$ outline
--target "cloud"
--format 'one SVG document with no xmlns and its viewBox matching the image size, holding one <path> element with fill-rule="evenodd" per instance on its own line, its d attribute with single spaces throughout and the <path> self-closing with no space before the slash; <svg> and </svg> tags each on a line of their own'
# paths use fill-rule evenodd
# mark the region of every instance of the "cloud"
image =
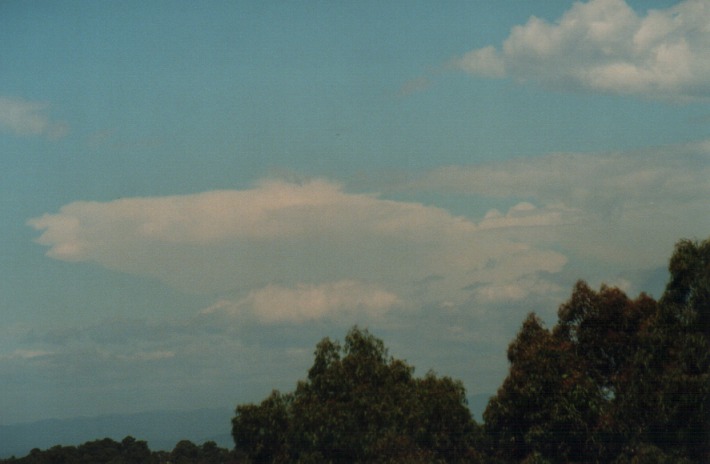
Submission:
<svg viewBox="0 0 710 464">
<path fill-rule="evenodd" d="M 552 295 L 564 295 L 566 290 L 552 280 L 543 271 L 538 273 L 530 274 L 513 281 L 499 280 L 492 280 L 491 282 L 472 286 L 472 301 L 483 307 L 487 305 L 512 303 L 543 299 Z"/>
<path fill-rule="evenodd" d="M 162 350 L 164 351 L 160 351 L 140 352 L 128 354 L 120 354 L 115 357 L 121 361 L 134 362 L 145 362 L 158 361 L 173 358 L 175 357 L 175 351 Z"/>
<path fill-rule="evenodd" d="M 0 361 L 15 360 L 31 360 L 39 358 L 40 359 L 49 356 L 53 355 L 53 352 L 37 349 L 18 349 L 8 354 L 0 354 Z"/>
<path fill-rule="evenodd" d="M 252 316 L 265 323 L 284 322 L 301 322 L 337 316 L 342 317 L 344 313 L 368 314 L 376 316 L 402 304 L 400 298 L 395 294 L 380 288 L 375 285 L 349 280 L 313 285 L 300 284 L 292 288 L 275 285 L 271 285 L 250 291 L 246 298 L 238 301 L 222 300 L 201 312 L 205 314 L 224 313 L 234 316 Z"/>
<path fill-rule="evenodd" d="M 276 309 L 291 299 L 292 313 L 274 309 L 275 318 L 303 320 L 353 306 L 364 312 L 382 310 L 402 300 L 403 304 L 416 305 L 445 298 L 463 302 L 469 295 L 461 289 L 490 274 L 490 262 L 508 263 L 501 257 L 515 257 L 518 263 L 498 269 L 510 279 L 540 270 L 559 271 L 566 259 L 557 252 L 502 238 L 489 217 L 481 227 L 465 217 L 455 216 L 443 209 L 418 203 L 383 199 L 373 194 L 347 193 L 337 184 L 323 180 L 294 183 L 271 180 L 247 190 L 216 191 L 182 196 L 122 199 L 110 202 L 76 202 L 63 206 L 59 212 L 32 219 L 28 224 L 42 232 L 37 242 L 49 247 L 48 256 L 61 260 L 96 263 L 109 269 L 155 278 L 184 291 L 225 295 L 240 308 L 258 308 L 270 304 Z M 499 221 L 497 228 L 531 226 L 557 221 L 548 210 L 537 211 L 527 206 L 511 212 L 506 223 Z M 427 286 L 427 295 L 421 295 L 420 282 L 437 275 Z M 263 321 L 270 320 L 266 313 L 257 311 Z"/>
<path fill-rule="evenodd" d="M 491 229 L 517 227 L 537 227 L 561 225 L 567 223 L 571 223 L 576 221 L 575 215 L 577 211 L 573 209 L 565 208 L 558 206 L 541 209 L 528 202 L 521 202 L 512 207 L 505 215 L 496 209 L 492 209 L 488 211 L 479 225 L 483 229 Z"/>
<path fill-rule="evenodd" d="M 346 236 L 350 231 L 366 228 L 386 236 L 396 236 L 401 233 L 415 233 L 425 236 L 434 232 L 435 223 L 442 221 L 442 227 L 454 230 L 465 230 L 474 226 L 460 218 L 452 217 L 443 210 L 425 207 L 418 204 L 379 200 L 371 195 L 345 194 L 337 184 L 315 179 L 306 183 L 291 183 L 279 181 L 265 181 L 253 189 L 244 191 L 214 191 L 197 194 L 156 198 L 128 198 L 107 203 L 91 202 L 76 202 L 63 207 L 58 215 L 49 214 L 31 221 L 31 225 L 39 229 L 48 229 L 39 242 L 53 245 L 49 255 L 60 259 L 83 260 L 93 255 L 101 245 L 96 238 L 110 238 L 113 242 L 146 241 L 175 244 L 212 245 L 235 239 L 265 241 L 283 239 L 301 239 L 317 234 L 335 234 Z M 415 232 L 411 227 L 415 225 L 425 227 Z"/>
<path fill-rule="evenodd" d="M 562 153 L 469 166 L 450 166 L 432 170 L 407 186 L 410 190 L 464 194 L 477 197 L 533 200 L 542 206 L 536 207 L 526 202 L 520 203 L 505 214 L 492 209 L 479 224 L 480 228 L 506 226 L 498 231 L 504 236 L 539 246 L 548 243 L 613 264 L 645 268 L 663 266 L 675 241 L 684 237 L 706 237 L 710 228 L 710 181 L 710 141 L 690 143 L 628 152 L 594 154 Z M 535 223 L 536 227 L 521 227 Z"/>
<path fill-rule="evenodd" d="M 0 130 L 20 136 L 45 136 L 51 138 L 60 138 L 64 136 L 68 133 L 68 126 L 65 122 L 51 120 L 47 114 L 48 104 L 28 101 L 4 97 L 0 97 Z"/>
<path fill-rule="evenodd" d="M 622 204 L 653 205 L 667 201 L 677 202 L 703 199 L 705 194 L 710 193 L 710 185 L 707 181 L 710 170 L 710 140 L 625 152 L 617 152 L 596 154 L 572 153 L 555 153 L 538 157 L 530 157 L 479 165 L 442 167 L 428 172 L 420 179 L 410 184 L 410 188 L 482 195 L 496 197 L 519 197 L 534 198 L 549 203 L 565 204 L 570 207 L 583 208 L 612 209 Z M 508 214 L 524 213 L 532 208 L 523 202 Z"/>
<path fill-rule="evenodd" d="M 422 92 L 429 88 L 431 86 L 431 82 L 429 78 L 425 77 L 421 77 L 412 79 L 404 83 L 399 89 L 398 96 L 403 97 Z"/>
<path fill-rule="evenodd" d="M 458 67 L 470 73 L 485 77 L 498 78 L 505 76 L 505 62 L 499 55 L 496 49 L 492 46 L 489 46 L 469 52 L 456 63 Z"/>
<path fill-rule="evenodd" d="M 639 15 L 622 0 L 593 0 L 585 3 L 576 2 L 557 22 L 551 23 L 533 16 L 525 24 L 514 26 L 500 49 L 490 46 L 474 50 L 455 60 L 455 66 L 472 74 L 487 77 L 500 77 L 509 76 L 521 81 L 533 81 L 552 88 L 564 90 L 577 90 L 615 94 L 628 94 L 654 98 L 685 100 L 710 97 L 710 57 L 706 52 L 710 45 L 710 4 L 703 0 L 687 0 L 667 9 L 649 11 L 644 15 Z"/>
</svg>

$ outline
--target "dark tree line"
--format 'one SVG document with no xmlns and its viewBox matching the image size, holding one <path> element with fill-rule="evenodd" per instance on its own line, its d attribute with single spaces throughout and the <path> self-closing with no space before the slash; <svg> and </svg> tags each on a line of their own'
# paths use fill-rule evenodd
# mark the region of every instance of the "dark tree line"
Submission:
<svg viewBox="0 0 710 464">
<path fill-rule="evenodd" d="M 347 335 L 343 345 L 326 337 L 316 347 L 314 364 L 292 393 L 273 392 L 259 404 L 238 405 L 231 427 L 236 449 L 227 452 L 209 441 L 200 447 L 188 441 L 179 442 L 172 452 L 150 452 L 146 443 L 127 436 L 121 443 L 106 438 L 74 447 L 57 446 L 44 451 L 35 450 L 23 458 L 0 461 L 18 463 L 316 463 L 525 463 L 529 464 L 598 463 L 637 464 L 710 463 L 710 239 L 699 243 L 686 240 L 677 243 L 669 265 L 670 279 L 659 301 L 645 294 L 632 299 L 618 288 L 603 286 L 596 291 L 580 280 L 575 286 L 569 299 L 559 307 L 557 323 L 549 330 L 534 313 L 529 314 L 507 352 L 510 368 L 507 377 L 487 405 L 481 426 L 473 419 L 467 405 L 462 382 L 431 373 L 415 378 L 413 366 L 389 356 L 383 342 L 366 331 L 355 327 Z"/>
<path fill-rule="evenodd" d="M 26 457 L 0 460 L 1 463 L 26 464 L 175 464 L 234 464 L 244 462 L 235 451 L 221 448 L 213 441 L 207 441 L 201 445 L 197 445 L 188 440 L 182 440 L 178 442 L 172 451 L 151 451 L 146 442 L 127 436 L 120 442 L 107 438 L 87 442 L 78 446 L 55 446 L 46 450 L 33 449 Z"/>
</svg>

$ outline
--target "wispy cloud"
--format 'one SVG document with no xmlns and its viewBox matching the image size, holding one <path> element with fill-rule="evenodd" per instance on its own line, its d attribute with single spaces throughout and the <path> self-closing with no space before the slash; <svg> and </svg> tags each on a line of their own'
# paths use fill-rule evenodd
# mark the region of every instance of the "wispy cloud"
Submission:
<svg viewBox="0 0 710 464">
<path fill-rule="evenodd" d="M 604 153 L 559 153 L 470 166 L 451 166 L 434 169 L 410 184 L 410 188 L 415 189 L 446 191 L 500 197 L 518 197 L 535 198 L 549 203 L 560 202 L 572 207 L 593 207 L 600 209 L 632 203 L 653 205 L 667 201 L 673 202 L 703 200 L 710 191 L 710 184 L 707 180 L 710 172 L 710 140 L 684 144 L 665 146 L 635 151 Z M 523 205 L 516 209 L 529 210 L 529 206 Z"/>
<path fill-rule="evenodd" d="M 147 362 L 158 361 L 175 357 L 175 351 L 162 350 L 164 351 L 159 351 L 139 352 L 128 354 L 121 354 L 117 355 L 117 359 L 124 361 L 131 362 Z"/>
<path fill-rule="evenodd" d="M 237 301 L 222 300 L 201 312 L 205 314 L 221 313 L 237 317 L 255 317 L 258 321 L 267 323 L 282 322 L 302 322 L 326 318 L 341 318 L 349 313 L 354 313 L 361 318 L 368 315 L 374 317 L 403 304 L 401 300 L 396 294 L 373 285 L 351 280 L 341 281 L 312 285 L 300 284 L 294 287 L 285 287 L 278 285 L 271 285 L 250 291 L 247 297 Z"/>
<path fill-rule="evenodd" d="M 564 153 L 469 166 L 449 166 L 432 170 L 407 186 L 414 191 L 430 191 L 463 194 L 478 197 L 517 199 L 531 199 L 540 205 L 533 217 L 527 217 L 533 210 L 531 205 L 522 203 L 505 214 L 492 210 L 485 217 L 479 227 L 532 223 L 540 224 L 537 229 L 509 228 L 501 231 L 503 235 L 514 236 L 529 243 L 552 241 L 582 255 L 640 267 L 661 266 L 669 254 L 674 241 L 689 233 L 704 238 L 710 229 L 710 157 L 710 142 L 703 141 L 628 152 L 594 154 Z"/>
<path fill-rule="evenodd" d="M 534 81 L 554 89 L 579 90 L 605 93 L 639 95 L 644 97 L 679 100 L 704 99 L 710 97 L 710 56 L 706 53 L 710 43 L 710 4 L 703 0 L 687 0 L 667 9 L 650 11 L 640 16 L 622 0 L 593 0 L 583 3 L 578 1 L 554 24 L 532 16 L 527 23 L 513 27 L 509 35 L 500 48 L 489 46 L 471 51 L 455 61 L 457 67 L 472 74 L 487 77 L 511 77 L 523 81 Z"/>
<path fill-rule="evenodd" d="M 484 308 L 489 305 L 496 304 L 507 304 L 535 300 L 539 300 L 550 295 L 562 295 L 566 290 L 550 279 L 546 279 L 544 273 L 528 275 L 514 281 L 497 280 L 484 284 L 472 286 L 473 301 L 480 307 Z"/>
<path fill-rule="evenodd" d="M 579 212 L 573 209 L 557 206 L 553 206 L 541 209 L 528 202 L 520 202 L 509 209 L 505 215 L 495 208 L 488 211 L 478 226 L 485 229 L 489 228 L 492 229 L 518 227 L 545 227 L 558 226 L 573 223 L 577 220 L 576 215 Z"/>
<path fill-rule="evenodd" d="M 421 77 L 412 79 L 404 83 L 399 89 L 398 96 L 403 97 L 422 92 L 428 89 L 431 85 L 431 80 L 427 77 Z"/>
<path fill-rule="evenodd" d="M 0 361 L 17 360 L 30 360 L 50 356 L 53 354 L 52 352 L 39 349 L 19 349 L 7 354 L 0 354 Z"/>
<path fill-rule="evenodd" d="M 52 120 L 48 115 L 49 104 L 45 103 L 27 101 L 22 99 L 16 98 L 0 97 L 0 130 L 20 136 L 45 136 L 51 138 L 60 138 L 66 135 L 69 131 L 69 127 L 65 122 Z"/>
</svg>

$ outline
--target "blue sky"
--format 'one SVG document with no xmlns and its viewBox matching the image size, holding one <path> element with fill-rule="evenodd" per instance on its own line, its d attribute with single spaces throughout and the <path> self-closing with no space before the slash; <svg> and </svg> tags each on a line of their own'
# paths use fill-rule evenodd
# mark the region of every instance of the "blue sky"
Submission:
<svg viewBox="0 0 710 464">
<path fill-rule="evenodd" d="M 527 313 L 534 310 L 550 323 L 577 279 L 620 286 L 634 296 L 644 289 L 658 297 L 666 280 L 665 267 L 675 240 L 710 236 L 710 29 L 710 6 L 704 1 L 507 1 L 487 2 L 172 2 L 0 1 L 0 218 L 0 370 L 0 423 L 121 412 L 231 405 L 263 398 L 274 388 L 290 390 L 309 368 L 315 344 L 323 337 L 341 338 L 354 323 L 367 327 L 422 374 L 430 369 L 463 380 L 470 394 L 494 392 L 506 373 L 505 349 Z"/>
</svg>

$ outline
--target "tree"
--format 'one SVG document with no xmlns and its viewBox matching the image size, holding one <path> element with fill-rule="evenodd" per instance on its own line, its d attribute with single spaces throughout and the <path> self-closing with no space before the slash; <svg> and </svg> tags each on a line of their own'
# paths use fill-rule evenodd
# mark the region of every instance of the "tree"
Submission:
<svg viewBox="0 0 710 464">
<path fill-rule="evenodd" d="M 578 462 L 593 450 L 596 439 L 592 429 L 600 407 L 601 395 L 592 382 L 586 377 L 570 344 L 562 342 L 544 327 L 537 316 L 530 314 L 525 320 L 519 333 L 508 349 L 508 358 L 511 364 L 509 374 L 495 396 L 490 401 L 484 413 L 485 430 L 492 441 L 491 453 L 507 462 L 544 462 L 543 458 L 555 462 Z"/>
<path fill-rule="evenodd" d="M 413 378 L 413 366 L 389 356 L 383 342 L 364 330 L 355 327 L 347 334 L 344 345 L 326 338 L 317 345 L 313 366 L 309 369 L 307 379 L 298 383 L 293 394 L 273 393 L 259 405 L 239 405 L 233 420 L 233 435 L 237 449 L 244 451 L 252 462 L 374 463 L 381 462 L 474 462 L 477 457 L 473 444 L 477 427 L 466 405 L 465 392 L 462 384 L 447 377 L 439 378 L 431 372 L 423 379 Z"/>
<path fill-rule="evenodd" d="M 178 464 L 182 464 L 197 463 L 200 455 L 200 450 L 198 446 L 189 440 L 180 440 L 175 446 L 172 451 L 170 456 L 171 462 Z"/>
<path fill-rule="evenodd" d="M 90 441 L 78 446 L 64 446 L 58 445 L 44 451 L 37 448 L 33 449 L 26 457 L 18 458 L 0 459 L 0 463 L 31 464 L 131 464 L 138 463 L 142 464 L 177 463 L 204 464 L 228 464 L 242 462 L 237 455 L 225 449 L 218 447 L 214 441 L 207 441 L 202 446 L 198 446 L 188 440 L 182 440 L 176 444 L 172 452 L 162 451 L 151 452 L 146 442 L 127 436 L 120 443 L 108 438 Z"/>
<path fill-rule="evenodd" d="M 138 440 L 131 436 L 126 436 L 121 442 L 121 461 L 126 464 L 142 464 L 151 462 L 152 456 L 146 441 Z"/>
<path fill-rule="evenodd" d="M 287 462 L 290 417 L 291 413 L 290 408 L 291 396 L 283 395 L 277 391 L 273 391 L 270 396 L 259 405 L 250 404 L 237 406 L 236 415 L 232 422 L 233 426 L 232 435 L 237 449 L 246 451 L 253 463 L 268 463 Z"/>
<path fill-rule="evenodd" d="M 200 448 L 200 458 L 199 462 L 202 464 L 223 464 L 229 462 L 230 460 L 229 452 L 223 448 L 219 448 L 217 444 L 213 441 L 206 441 Z"/>
<path fill-rule="evenodd" d="M 570 299 L 559 307 L 557 324 L 549 332 L 534 314 L 529 315 L 508 350 L 509 374 L 484 413 L 485 426 L 492 454 L 505 462 L 710 462 L 710 337 L 707 332 L 710 315 L 710 240 L 700 243 L 683 240 L 677 244 L 669 265 L 670 279 L 662 298 L 657 302 L 643 293 L 633 301 L 619 289 L 603 286 L 597 292 L 581 281 L 576 284 Z"/>
<path fill-rule="evenodd" d="M 679 323 L 686 329 L 701 333 L 710 338 L 710 238 L 700 243 L 688 240 L 682 240 L 676 244 L 675 250 L 669 265 L 670 279 L 663 296 L 661 302 L 669 311 L 675 315 Z"/>
<path fill-rule="evenodd" d="M 109 438 L 105 438 L 103 439 L 90 441 L 83 444 L 78 447 L 78 451 L 81 457 L 79 462 L 98 462 L 96 463 L 120 462 L 121 452 L 121 444 Z"/>
<path fill-rule="evenodd" d="M 654 443 L 662 449 L 682 454 L 700 462 L 710 462 L 710 239 L 701 242 L 682 240 L 677 244 L 669 265 L 670 280 L 660 301 L 660 310 L 657 325 L 654 329 L 655 343 L 663 348 L 662 352 L 655 351 L 654 364 L 657 368 L 655 373 L 660 382 L 659 397 L 660 408 L 659 420 L 653 424 Z"/>
</svg>

